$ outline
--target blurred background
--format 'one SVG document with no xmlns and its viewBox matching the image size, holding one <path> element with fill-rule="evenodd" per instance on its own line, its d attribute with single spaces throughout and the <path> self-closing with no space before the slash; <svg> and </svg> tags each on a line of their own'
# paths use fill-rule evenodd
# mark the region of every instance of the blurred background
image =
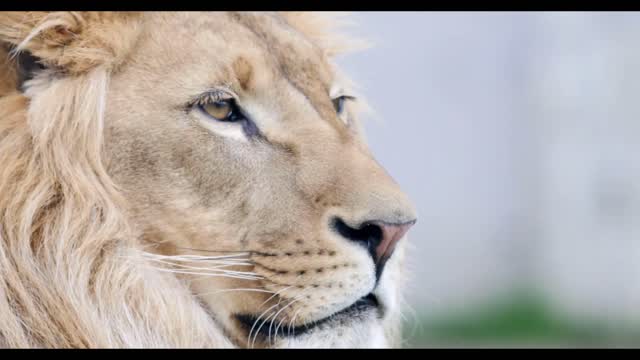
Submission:
<svg viewBox="0 0 640 360">
<path fill-rule="evenodd" d="M 364 119 L 371 150 L 413 199 L 420 219 L 409 235 L 412 249 L 409 260 L 411 275 L 405 333 L 408 347 L 545 346 L 640 347 L 640 162 L 636 159 L 640 149 L 640 13 L 502 12 L 365 12 L 352 14 L 357 25 L 349 31 L 374 43 L 371 49 L 339 58 L 339 62 L 359 85 L 378 117 Z"/>
</svg>

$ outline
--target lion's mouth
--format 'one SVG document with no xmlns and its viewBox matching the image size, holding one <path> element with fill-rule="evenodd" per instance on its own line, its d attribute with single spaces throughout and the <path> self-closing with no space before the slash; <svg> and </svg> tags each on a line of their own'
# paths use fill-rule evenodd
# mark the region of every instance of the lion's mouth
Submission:
<svg viewBox="0 0 640 360">
<path fill-rule="evenodd" d="M 378 298 L 372 292 L 359 299 L 349 306 L 324 318 L 293 327 L 281 327 L 274 331 L 273 327 L 267 326 L 263 326 L 259 328 L 255 325 L 258 320 L 255 315 L 239 314 L 236 317 L 242 326 L 248 331 L 252 331 L 257 334 L 266 338 L 270 338 L 275 336 L 288 337 L 294 337 L 303 335 L 321 326 L 330 322 L 338 321 L 338 322 L 357 317 L 369 311 L 377 309 L 380 317 L 382 310 Z"/>
</svg>

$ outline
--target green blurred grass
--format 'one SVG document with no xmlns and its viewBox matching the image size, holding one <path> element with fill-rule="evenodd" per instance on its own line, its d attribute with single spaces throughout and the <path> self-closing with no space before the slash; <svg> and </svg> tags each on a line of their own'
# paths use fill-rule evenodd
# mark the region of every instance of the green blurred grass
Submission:
<svg viewBox="0 0 640 360">
<path fill-rule="evenodd" d="M 541 296 L 527 290 L 522 290 L 498 298 L 491 302 L 460 312 L 427 317 L 418 312 L 416 317 L 407 321 L 405 325 L 406 347 L 485 347 L 537 346 L 546 347 L 624 347 L 640 345 L 640 326 L 623 329 L 603 322 L 572 319 L 554 311 Z"/>
</svg>

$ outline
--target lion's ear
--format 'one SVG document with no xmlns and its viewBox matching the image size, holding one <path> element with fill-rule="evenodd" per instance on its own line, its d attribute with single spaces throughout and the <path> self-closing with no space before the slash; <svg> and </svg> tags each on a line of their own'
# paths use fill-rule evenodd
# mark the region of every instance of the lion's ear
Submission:
<svg viewBox="0 0 640 360">
<path fill-rule="evenodd" d="M 103 65 L 109 67 L 116 66 L 122 62 L 133 46 L 139 31 L 137 24 L 138 14 L 134 13 L 108 12 L 2 12 L 0 16 L 0 41 L 10 47 L 14 53 L 24 51 L 39 59 L 44 64 L 72 74 L 82 73 L 96 66 Z"/>
<path fill-rule="evenodd" d="M 279 12 L 288 24 L 303 34 L 323 50 L 327 56 L 332 57 L 347 52 L 362 50 L 370 46 L 369 42 L 349 36 L 342 32 L 344 28 L 353 24 L 348 13 L 320 12 Z"/>
</svg>

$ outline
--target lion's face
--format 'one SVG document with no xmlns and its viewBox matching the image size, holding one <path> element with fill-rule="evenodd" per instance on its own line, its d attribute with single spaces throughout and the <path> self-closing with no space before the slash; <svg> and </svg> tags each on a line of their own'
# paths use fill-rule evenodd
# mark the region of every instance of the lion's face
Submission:
<svg viewBox="0 0 640 360">
<path fill-rule="evenodd" d="M 400 264 L 396 244 L 417 217 L 411 204 L 392 179 L 373 158 L 362 140 L 352 106 L 357 102 L 322 51 L 281 17 L 269 14 L 166 14 L 145 14 L 142 32 L 133 52 L 111 79 L 106 106 L 106 148 L 109 171 L 127 197 L 131 218 L 147 250 L 163 256 L 183 255 L 176 267 L 164 267 L 180 274 L 235 343 L 241 346 L 377 346 L 384 345 L 383 325 L 396 300 L 394 284 Z"/>
</svg>

